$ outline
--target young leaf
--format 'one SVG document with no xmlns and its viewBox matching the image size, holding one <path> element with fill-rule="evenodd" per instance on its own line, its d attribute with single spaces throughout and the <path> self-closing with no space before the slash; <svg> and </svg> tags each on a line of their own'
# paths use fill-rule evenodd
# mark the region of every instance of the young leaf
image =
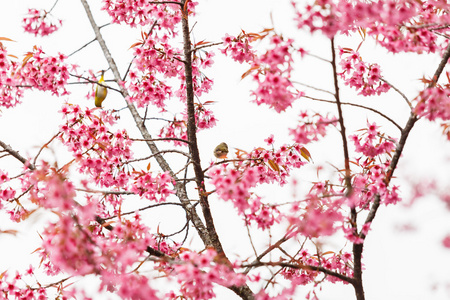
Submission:
<svg viewBox="0 0 450 300">
<path fill-rule="evenodd" d="M 301 156 L 305 158 L 308 162 L 312 162 L 311 154 L 309 152 L 305 147 L 301 147 L 300 150 L 300 152 Z"/>
<path fill-rule="evenodd" d="M 0 40 L 9 41 L 16 42 L 14 40 L 4 37 L 0 37 Z"/>
<path fill-rule="evenodd" d="M 280 172 L 280 169 L 278 164 L 273 161 L 274 160 L 269 159 L 268 161 L 268 165 L 269 163 L 270 168 L 276 172 Z"/>
</svg>

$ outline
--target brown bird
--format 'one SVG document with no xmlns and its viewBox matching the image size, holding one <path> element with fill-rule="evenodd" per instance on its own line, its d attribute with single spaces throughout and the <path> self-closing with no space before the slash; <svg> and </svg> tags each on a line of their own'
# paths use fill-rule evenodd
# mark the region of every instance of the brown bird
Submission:
<svg viewBox="0 0 450 300">
<path fill-rule="evenodd" d="M 214 156 L 217 158 L 221 159 L 225 159 L 227 156 L 228 152 L 228 148 L 227 144 L 223 142 L 224 143 L 219 144 L 214 150 Z"/>
</svg>

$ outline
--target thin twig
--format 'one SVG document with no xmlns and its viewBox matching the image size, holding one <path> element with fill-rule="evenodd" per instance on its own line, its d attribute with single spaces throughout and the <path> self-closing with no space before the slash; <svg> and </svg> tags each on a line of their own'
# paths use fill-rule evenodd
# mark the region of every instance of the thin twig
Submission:
<svg viewBox="0 0 450 300">
<path fill-rule="evenodd" d="M 49 15 L 54 8 L 55 7 L 59 0 L 56 0 L 53 5 L 48 12 Z"/>
<path fill-rule="evenodd" d="M 191 49 L 191 50 L 189 51 L 194 52 L 203 48 L 212 47 L 212 46 L 221 45 L 224 43 L 222 42 L 218 42 L 214 43 L 210 43 L 206 45 L 199 46 Z"/>
<path fill-rule="evenodd" d="M 94 39 L 90 41 L 81 47 L 69 54 L 68 57 L 69 57 L 75 54 L 83 49 L 92 43 L 96 41 L 96 38 L 94 38 Z M 100 29 L 109 25 L 112 25 L 109 23 L 101 26 L 99 26 L 99 30 Z"/>
<path fill-rule="evenodd" d="M 162 150 L 149 156 L 142 158 L 134 159 L 126 161 L 125 164 L 131 163 L 134 162 L 147 160 L 161 154 L 168 153 L 176 153 L 181 154 L 189 158 L 190 158 L 190 155 L 188 153 L 181 151 L 173 149 L 171 150 Z"/>
<path fill-rule="evenodd" d="M 57 137 L 62 133 L 60 132 L 58 132 L 58 133 L 54 135 L 51 139 L 40 148 L 33 161 L 33 165 L 35 165 L 37 160 L 37 159 L 45 147 L 46 149 L 50 143 Z"/>
<path fill-rule="evenodd" d="M 183 206 L 181 203 L 171 202 L 162 202 L 160 203 L 154 204 L 143 207 L 136 210 L 128 211 L 130 212 L 121 213 L 120 216 L 123 216 L 133 214 L 137 211 L 142 211 L 157 207 L 169 205 L 180 206 L 183 208 Z M 99 218 L 104 221 L 119 217 L 117 216 L 110 216 L 112 217 Z"/>
<path fill-rule="evenodd" d="M 86 81 L 89 83 L 97 84 L 98 85 L 117 92 L 121 93 L 121 90 L 111 87 L 105 84 L 99 83 L 98 81 L 92 80 L 86 77 L 74 74 L 69 74 L 70 76 L 85 80 Z M 76 82 L 71 84 L 85 84 L 85 82 L 81 82 L 81 83 Z"/>
<path fill-rule="evenodd" d="M 333 95 L 334 95 L 334 93 L 327 90 L 326 90 L 319 88 L 306 84 L 296 81 L 290 81 L 293 83 L 309 88 L 319 91 Z"/>
<path fill-rule="evenodd" d="M 357 107 L 371 111 L 381 116 L 390 122 L 395 126 L 401 131 L 402 127 L 392 119 L 383 113 L 373 108 L 366 106 L 349 102 L 341 102 L 341 105 L 345 105 Z M 316 98 L 304 95 L 303 97 L 312 100 L 316 101 L 329 103 L 336 104 L 336 101 L 317 98 Z"/>
<path fill-rule="evenodd" d="M 392 84 L 383 78 L 381 78 L 379 79 L 387 84 L 399 94 L 401 95 L 403 99 L 407 102 L 408 106 L 412 109 L 413 108 L 411 103 L 404 93 L 402 92 Z"/>
<path fill-rule="evenodd" d="M 305 55 L 307 55 L 323 61 L 329 63 L 331 63 L 331 61 L 329 60 L 316 55 L 306 52 Z"/>
<path fill-rule="evenodd" d="M 177 138 L 158 138 L 146 139 L 130 138 L 130 140 L 135 141 L 153 142 L 156 141 L 177 141 L 182 142 L 188 144 L 189 144 L 189 141 L 183 139 Z"/>
</svg>

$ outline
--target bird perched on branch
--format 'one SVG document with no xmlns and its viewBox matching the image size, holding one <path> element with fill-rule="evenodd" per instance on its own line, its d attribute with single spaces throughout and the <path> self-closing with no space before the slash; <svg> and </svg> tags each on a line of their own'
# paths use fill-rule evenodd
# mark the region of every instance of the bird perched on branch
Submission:
<svg viewBox="0 0 450 300">
<path fill-rule="evenodd" d="M 214 150 L 214 156 L 217 158 L 221 159 L 225 159 L 227 156 L 228 152 L 228 148 L 227 144 L 223 142 L 224 143 L 219 144 Z"/>
<path fill-rule="evenodd" d="M 105 80 L 104 79 L 104 72 L 106 72 L 102 70 L 102 73 L 97 85 L 96 84 L 95 97 L 95 106 L 97 107 L 101 107 L 103 102 L 107 95 L 107 89 L 104 84 Z"/>
</svg>

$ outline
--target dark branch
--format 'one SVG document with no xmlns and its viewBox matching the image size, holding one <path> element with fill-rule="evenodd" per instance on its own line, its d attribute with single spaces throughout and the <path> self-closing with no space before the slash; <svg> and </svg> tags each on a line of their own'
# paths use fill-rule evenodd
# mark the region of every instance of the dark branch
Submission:
<svg viewBox="0 0 450 300">
<path fill-rule="evenodd" d="M 23 164 L 29 169 L 31 170 L 35 170 L 36 168 L 34 164 L 29 161 L 24 157 L 17 152 L 18 151 L 13 150 L 11 146 L 6 144 L 2 141 L 0 141 L 0 145 L 4 150 L 5 151 L 18 160 Z"/>
</svg>

